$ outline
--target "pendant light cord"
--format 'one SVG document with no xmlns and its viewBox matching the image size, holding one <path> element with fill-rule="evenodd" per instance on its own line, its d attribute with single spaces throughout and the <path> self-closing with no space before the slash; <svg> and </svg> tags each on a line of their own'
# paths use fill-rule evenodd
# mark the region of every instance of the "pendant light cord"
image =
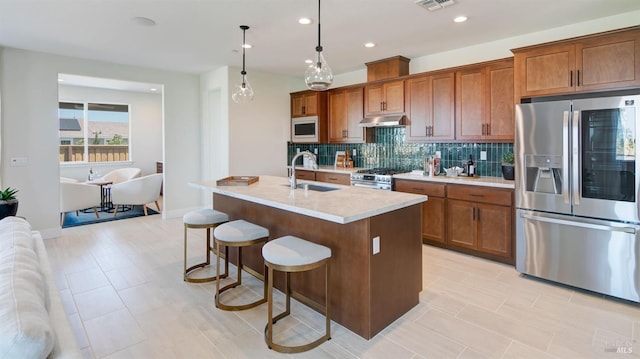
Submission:
<svg viewBox="0 0 640 359">
<path fill-rule="evenodd" d="M 240 27 L 243 31 L 242 52 L 242 69 L 241 73 L 242 77 L 242 86 L 244 89 L 245 85 L 245 77 L 246 73 L 245 68 L 245 54 L 246 42 L 245 33 L 248 28 L 249 30 L 249 27 L 245 25 L 240 26 Z"/>
<path fill-rule="evenodd" d="M 316 47 L 316 51 L 318 52 L 322 52 L 323 50 L 321 44 L 321 10 L 320 6 L 321 0 L 318 0 L 318 46 Z"/>
</svg>

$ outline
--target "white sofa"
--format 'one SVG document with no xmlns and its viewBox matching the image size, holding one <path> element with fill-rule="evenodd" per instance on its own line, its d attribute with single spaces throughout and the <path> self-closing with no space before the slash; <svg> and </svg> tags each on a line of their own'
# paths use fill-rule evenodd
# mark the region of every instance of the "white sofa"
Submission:
<svg viewBox="0 0 640 359">
<path fill-rule="evenodd" d="M 70 325 L 59 293 L 55 283 L 42 237 L 38 231 L 32 231 L 28 221 L 18 217 L 6 217 L 0 221 L 0 358 L 82 358 Z"/>
</svg>

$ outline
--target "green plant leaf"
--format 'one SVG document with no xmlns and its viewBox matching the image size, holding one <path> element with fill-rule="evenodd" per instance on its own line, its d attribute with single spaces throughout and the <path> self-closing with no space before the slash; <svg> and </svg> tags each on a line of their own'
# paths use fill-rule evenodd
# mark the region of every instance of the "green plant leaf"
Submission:
<svg viewBox="0 0 640 359">
<path fill-rule="evenodd" d="M 6 189 L 2 190 L 0 190 L 0 200 L 2 200 L 7 201 L 16 199 L 15 195 L 19 190 L 11 188 L 12 187 L 7 187 Z"/>
</svg>

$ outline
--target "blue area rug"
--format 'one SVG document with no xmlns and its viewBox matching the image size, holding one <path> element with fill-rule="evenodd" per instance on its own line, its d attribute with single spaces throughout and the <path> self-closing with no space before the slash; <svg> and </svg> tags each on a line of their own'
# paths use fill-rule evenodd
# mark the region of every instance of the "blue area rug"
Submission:
<svg viewBox="0 0 640 359">
<path fill-rule="evenodd" d="M 85 212 L 79 210 L 79 214 L 77 217 L 74 210 L 66 214 L 65 222 L 62 228 L 66 228 L 97 223 L 144 216 L 143 205 L 136 205 L 130 210 L 122 212 L 119 210 L 116 216 L 114 216 L 112 211 L 111 213 L 98 211 L 100 217 L 96 218 L 94 211 L 92 209 Z M 159 214 L 156 210 L 147 207 L 147 211 L 148 215 Z"/>
</svg>

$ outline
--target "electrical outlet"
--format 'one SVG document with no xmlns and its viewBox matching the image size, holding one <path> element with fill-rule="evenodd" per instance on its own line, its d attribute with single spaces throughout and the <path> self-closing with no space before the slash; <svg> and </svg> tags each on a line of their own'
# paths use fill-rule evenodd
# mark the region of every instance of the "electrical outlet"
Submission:
<svg viewBox="0 0 640 359">
<path fill-rule="evenodd" d="M 296 153 L 300 153 L 300 148 L 296 148 Z"/>
<path fill-rule="evenodd" d="M 379 236 L 375 236 L 372 241 L 373 247 L 373 251 L 372 251 L 374 255 L 379 253 L 380 251 L 380 238 Z"/>
<path fill-rule="evenodd" d="M 480 160 L 487 160 L 487 151 L 480 151 Z"/>
<path fill-rule="evenodd" d="M 14 167 L 18 167 L 27 166 L 28 164 L 28 158 L 26 157 L 12 157 L 10 160 L 10 166 Z"/>
<path fill-rule="evenodd" d="M 352 152 L 352 156 L 356 156 L 357 154 L 356 149 L 353 149 Z"/>
<path fill-rule="evenodd" d="M 316 156 L 318 153 L 318 149 L 316 148 L 315 147 L 313 151 Z"/>
<path fill-rule="evenodd" d="M 436 156 L 441 158 L 441 151 L 436 151 Z"/>
</svg>

